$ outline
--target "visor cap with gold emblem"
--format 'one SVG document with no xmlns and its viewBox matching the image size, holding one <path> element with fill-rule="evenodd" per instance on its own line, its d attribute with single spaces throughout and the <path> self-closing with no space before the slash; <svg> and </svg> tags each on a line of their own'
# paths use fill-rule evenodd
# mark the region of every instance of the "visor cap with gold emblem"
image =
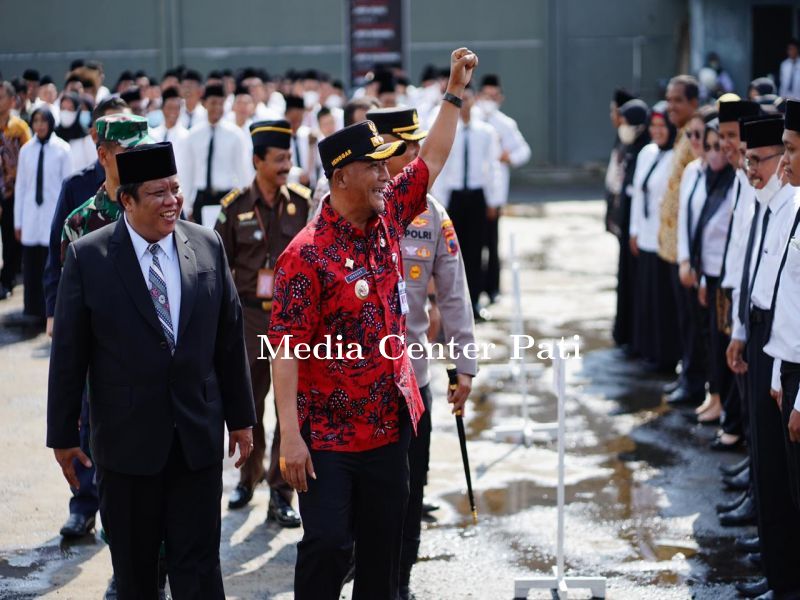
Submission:
<svg viewBox="0 0 800 600">
<path fill-rule="evenodd" d="M 287 120 L 274 120 L 270 121 L 262 121 L 251 124 L 249 128 L 254 151 L 270 147 L 280 148 L 285 150 L 290 148 L 292 132 L 290 125 Z"/>
<path fill-rule="evenodd" d="M 345 127 L 319 142 L 319 154 L 326 176 L 330 179 L 335 169 L 341 168 L 355 161 L 381 161 L 403 153 L 405 149 L 405 143 L 401 141 L 386 143 L 373 122 L 368 120 Z"/>
<path fill-rule="evenodd" d="M 419 119 L 416 109 L 407 107 L 394 107 L 388 108 L 370 110 L 365 117 L 374 123 L 377 129 L 380 134 L 389 134 L 407 141 L 418 141 L 423 139 L 428 135 L 428 131 L 420 128 Z"/>
</svg>

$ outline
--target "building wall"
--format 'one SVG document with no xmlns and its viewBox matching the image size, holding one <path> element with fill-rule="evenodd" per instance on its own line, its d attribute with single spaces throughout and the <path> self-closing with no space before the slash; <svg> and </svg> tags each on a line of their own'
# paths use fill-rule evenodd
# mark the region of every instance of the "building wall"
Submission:
<svg viewBox="0 0 800 600">
<path fill-rule="evenodd" d="M 574 165 L 605 161 L 613 132 L 608 122 L 608 103 L 613 89 L 620 84 L 642 92 L 648 101 L 655 98 L 658 80 L 671 76 L 679 62 L 680 25 L 687 20 L 687 0 L 410 0 L 410 76 L 415 80 L 426 63 L 446 66 L 450 50 L 465 43 L 481 54 L 480 73 L 498 72 L 507 96 L 506 112 L 517 119 L 533 150 L 533 165 Z M 183 63 L 207 72 L 213 68 L 259 65 L 276 74 L 290 68 L 317 67 L 337 77 L 344 77 L 344 0 L 140 0 L 134 3 L 117 0 L 74 0 L 67 4 L 60 0 L 0 0 L 0 12 L 7 23 L 0 44 L 0 71 L 8 78 L 31 66 L 59 80 L 75 57 L 96 58 L 105 62 L 108 83 L 112 84 L 123 69 L 142 69 L 159 76 L 168 66 Z"/>
</svg>

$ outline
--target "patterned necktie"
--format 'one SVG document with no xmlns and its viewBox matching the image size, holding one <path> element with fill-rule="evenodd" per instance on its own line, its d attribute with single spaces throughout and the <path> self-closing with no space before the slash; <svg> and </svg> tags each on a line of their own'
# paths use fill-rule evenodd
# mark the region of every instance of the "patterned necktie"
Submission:
<svg viewBox="0 0 800 600">
<path fill-rule="evenodd" d="M 158 244 L 151 244 L 148 249 L 152 256 L 152 262 L 149 271 L 150 295 L 154 305 L 158 318 L 163 330 L 172 353 L 174 353 L 175 341 L 165 278 L 158 257 L 158 252 L 160 248 Z"/>
</svg>

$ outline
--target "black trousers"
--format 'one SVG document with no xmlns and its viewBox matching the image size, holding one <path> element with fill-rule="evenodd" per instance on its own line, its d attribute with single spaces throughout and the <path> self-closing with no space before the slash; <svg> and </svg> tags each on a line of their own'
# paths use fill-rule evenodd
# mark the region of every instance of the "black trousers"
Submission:
<svg viewBox="0 0 800 600">
<path fill-rule="evenodd" d="M 633 333 L 633 348 L 642 357 L 664 370 L 673 370 L 680 356 L 680 338 L 678 330 L 678 313 L 671 280 L 672 266 L 652 252 L 641 250 L 637 260 L 637 265 Z"/>
<path fill-rule="evenodd" d="M 305 534 L 298 545 L 294 584 L 295 600 L 338 600 L 354 557 L 355 569 L 353 600 L 396 600 L 398 592 L 399 564 L 404 519 L 409 491 L 408 451 L 410 434 L 410 423 L 406 412 L 401 418 L 400 441 L 372 450 L 361 452 L 310 451 L 317 479 L 308 479 L 308 491 L 299 495 L 299 504 Z M 306 427 L 303 436 L 308 438 Z"/>
<path fill-rule="evenodd" d="M 258 336 L 264 333 L 268 327 L 270 314 L 257 307 L 242 306 L 246 348 L 256 409 L 257 422 L 253 429 L 253 450 L 240 471 L 240 483 L 251 488 L 259 483 L 265 474 L 264 461 L 266 450 L 266 437 L 264 424 L 265 400 L 271 385 L 270 363 L 268 359 L 260 359 L 260 340 Z M 270 489 L 280 493 L 290 504 L 293 497 L 293 490 L 284 479 L 279 469 L 280 443 L 280 432 L 279 423 L 276 419 L 270 452 L 269 466 L 265 476 Z"/>
<path fill-rule="evenodd" d="M 741 403 L 734 382 L 733 374 L 727 366 L 726 353 L 730 338 L 727 334 L 719 329 L 717 325 L 720 317 L 716 300 L 719 287 L 719 278 L 706 275 L 708 307 L 707 313 L 708 319 L 708 338 L 709 353 L 708 357 L 709 369 L 709 391 L 720 395 L 723 406 L 722 428 L 727 433 L 735 435 L 741 435 L 742 429 Z"/>
<path fill-rule="evenodd" d="M 213 191 L 199 190 L 196 195 L 195 202 L 192 208 L 192 220 L 197 223 L 202 223 L 202 208 L 205 206 L 215 205 L 219 204 L 221 200 L 227 193 L 226 191 Z"/>
<path fill-rule="evenodd" d="M 617 282 L 617 303 L 616 314 L 613 329 L 613 339 L 618 346 L 631 344 L 633 340 L 635 295 L 636 289 L 635 284 L 636 278 L 637 260 L 631 252 L 627 229 L 622 231 L 619 240 L 619 252 Z"/>
<path fill-rule="evenodd" d="M 70 514 L 79 514 L 85 517 L 95 517 L 99 507 L 99 499 L 95 476 L 95 464 L 88 468 L 75 458 L 73 463 L 80 485 L 79 489 L 71 488 L 72 494 L 69 503 Z M 91 458 L 90 437 L 90 417 L 87 386 L 82 395 L 80 435 L 80 449 Z"/>
<path fill-rule="evenodd" d="M 486 208 L 484 193 L 482 189 L 473 190 L 454 190 L 451 194 L 448 207 L 448 211 L 459 239 L 471 302 L 474 305 L 478 303 L 483 285 L 482 252 L 487 229 Z"/>
<path fill-rule="evenodd" d="M 800 533 L 800 511 L 793 504 L 791 498 L 781 415 L 777 405 L 770 395 L 770 390 L 773 359 L 762 351 L 770 333 L 769 312 L 752 308 L 746 352 L 748 368 L 748 396 L 750 412 L 751 463 L 758 517 L 758 526 L 763 569 L 770 589 L 777 593 L 800 589 L 800 545 L 797 538 Z"/>
<path fill-rule="evenodd" d="M 400 587 L 409 585 L 411 570 L 417 559 L 420 543 L 422 512 L 424 493 L 429 468 L 431 432 L 432 428 L 431 415 L 432 397 L 429 384 L 420 388 L 420 394 L 426 409 L 417 426 L 417 436 L 411 438 L 408 453 L 410 477 L 410 492 L 403 530 L 402 548 L 400 562 Z"/>
<path fill-rule="evenodd" d="M 8 290 L 13 289 L 17 276 L 21 271 L 21 244 L 16 240 L 14 226 L 14 198 L 13 195 L 9 198 L 3 199 L 0 203 L 2 207 L 2 214 L 0 217 L 0 235 L 2 238 L 2 252 L 3 266 L 0 272 L 0 284 Z"/>
<path fill-rule="evenodd" d="M 800 386 L 800 363 L 783 362 L 781 366 L 781 381 L 783 393 L 782 412 L 782 424 L 789 480 L 790 492 L 793 504 L 796 509 L 800 509 L 800 443 L 789 441 L 788 424 Z M 800 530 L 800 524 L 796 524 L 795 531 Z"/>
<path fill-rule="evenodd" d="M 499 239 L 499 213 L 497 218 L 486 222 L 485 238 L 483 244 L 487 251 L 488 256 L 484 276 L 483 289 L 491 299 L 499 293 L 500 287 L 500 266 L 498 245 Z"/>
<path fill-rule="evenodd" d="M 678 265 L 670 265 L 671 280 L 677 309 L 681 349 L 681 382 L 684 389 L 691 394 L 702 394 L 705 390 L 705 385 L 708 373 L 705 358 L 709 352 L 706 342 L 707 338 L 708 320 L 707 311 L 700 306 L 696 289 L 684 287 L 680 282 Z"/>
<path fill-rule="evenodd" d="M 22 260 L 24 295 L 24 315 L 41 318 L 43 322 L 46 317 L 43 279 L 44 269 L 48 254 L 48 246 L 30 246 L 24 245 L 22 249 Z"/>
<path fill-rule="evenodd" d="M 170 588 L 175 599 L 224 599 L 219 553 L 221 520 L 220 505 L 222 490 L 222 462 L 197 471 L 191 471 L 186 463 L 177 433 L 167 463 L 162 472 L 152 476 L 136 476 L 114 472 L 97 465 L 101 517 L 110 537 L 110 547 L 119 600 L 158 599 L 158 570 L 159 552 L 162 540 L 166 542 L 166 557 Z"/>
</svg>

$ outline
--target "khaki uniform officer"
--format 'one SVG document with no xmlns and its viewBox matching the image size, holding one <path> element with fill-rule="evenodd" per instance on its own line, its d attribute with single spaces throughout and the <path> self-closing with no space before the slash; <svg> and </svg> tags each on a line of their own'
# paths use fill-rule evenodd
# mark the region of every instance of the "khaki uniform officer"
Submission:
<svg viewBox="0 0 800 600">
<path fill-rule="evenodd" d="M 259 335 L 266 334 L 272 306 L 272 270 L 278 257 L 307 221 L 311 191 L 300 184 L 285 184 L 292 165 L 290 148 L 291 130 L 287 121 L 279 120 L 254 123 L 250 127 L 256 176 L 251 185 L 243 190 L 234 190 L 221 201 L 222 208 L 215 228 L 222 238 L 244 313 L 245 337 L 257 414 L 258 423 L 254 429 L 254 451 L 241 470 L 240 481 L 229 500 L 229 508 L 241 508 L 251 500 L 254 488 L 265 475 L 263 463 L 266 446 L 263 422 L 265 399 L 270 387 L 270 365 L 268 359 L 258 360 L 262 353 Z M 276 423 L 267 478 L 271 490 L 268 518 L 286 527 L 300 526 L 300 518 L 291 507 L 293 491 L 282 478 L 278 464 L 280 438 L 278 424 Z"/>
<path fill-rule="evenodd" d="M 454 360 L 459 376 L 458 402 L 463 402 L 471 387 L 471 379 L 477 372 L 477 361 L 464 356 L 463 346 L 474 342 L 474 322 L 463 260 L 453 224 L 443 206 L 429 193 L 425 210 L 411 222 L 401 243 L 401 250 L 408 297 L 407 344 L 427 344 L 430 321 L 428 309 L 440 311 L 446 342 L 454 341 Z M 403 530 L 403 541 L 400 560 L 400 600 L 411 599 L 410 584 L 411 570 L 417 558 L 420 541 L 423 495 L 429 466 L 432 398 L 430 388 L 429 359 L 425 356 L 418 358 L 412 356 L 411 361 L 426 411 L 420 419 L 417 430 L 418 435 L 409 441 L 410 492 Z M 386 141 L 404 140 L 407 151 L 386 161 L 390 176 L 395 177 L 411 161 L 415 159 L 428 132 L 420 128 L 417 112 L 414 108 L 388 108 L 368 111 L 367 115 Z M 427 295 L 430 283 L 435 284 L 436 294 Z"/>
</svg>

